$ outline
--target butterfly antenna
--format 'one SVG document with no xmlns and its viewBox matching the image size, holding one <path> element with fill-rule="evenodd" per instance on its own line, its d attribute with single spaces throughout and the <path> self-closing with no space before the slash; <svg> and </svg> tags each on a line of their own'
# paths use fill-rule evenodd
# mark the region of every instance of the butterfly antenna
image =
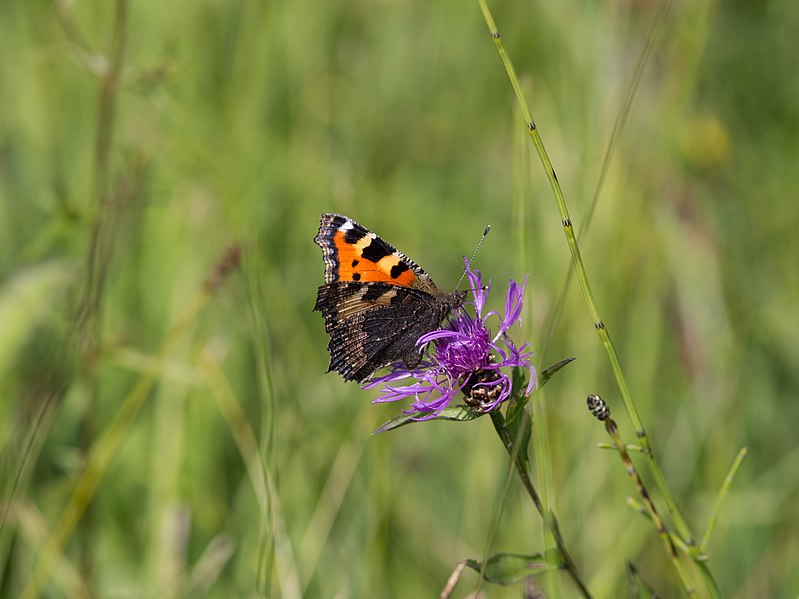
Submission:
<svg viewBox="0 0 799 599">
<path fill-rule="evenodd" d="M 471 265 L 483 242 L 490 231 L 492 225 L 488 224 L 485 229 L 469 260 L 469 265 Z M 466 270 L 465 267 L 456 287 L 456 289 L 459 288 L 466 274 Z"/>
</svg>

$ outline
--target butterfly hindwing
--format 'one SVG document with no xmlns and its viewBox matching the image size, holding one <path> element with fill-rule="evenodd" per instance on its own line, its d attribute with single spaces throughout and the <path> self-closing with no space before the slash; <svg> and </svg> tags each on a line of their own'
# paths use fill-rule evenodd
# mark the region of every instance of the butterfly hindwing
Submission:
<svg viewBox="0 0 799 599">
<path fill-rule="evenodd" d="M 330 337 L 328 348 L 331 357 L 329 371 L 336 371 L 346 380 L 363 380 L 379 368 L 401 361 L 409 368 L 415 367 L 421 359 L 420 350 L 415 346 L 419 336 L 438 327 L 450 308 L 430 295 L 414 289 L 404 288 L 377 282 L 360 284 L 338 282 L 320 287 L 316 308 L 322 312 L 325 319 L 325 327 Z"/>
</svg>

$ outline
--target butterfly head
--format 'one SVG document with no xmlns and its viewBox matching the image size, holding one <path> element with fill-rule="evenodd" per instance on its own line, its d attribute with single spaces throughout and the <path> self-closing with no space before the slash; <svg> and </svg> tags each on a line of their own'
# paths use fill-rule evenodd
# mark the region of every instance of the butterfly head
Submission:
<svg viewBox="0 0 799 599">
<path fill-rule="evenodd" d="M 445 298 L 445 302 L 450 312 L 456 311 L 464 305 L 468 291 L 464 290 L 457 290 L 446 294 Z"/>
</svg>

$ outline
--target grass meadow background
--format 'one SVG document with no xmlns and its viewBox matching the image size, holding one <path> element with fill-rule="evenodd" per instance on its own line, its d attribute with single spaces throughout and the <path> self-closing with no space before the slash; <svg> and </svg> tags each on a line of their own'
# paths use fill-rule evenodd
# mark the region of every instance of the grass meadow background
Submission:
<svg viewBox="0 0 799 599">
<path fill-rule="evenodd" d="M 504 492 L 509 461 L 487 418 L 468 423 L 430 422 L 373 437 L 369 433 L 406 406 L 369 403 L 377 395 L 325 373 L 328 360 L 322 317 L 311 311 L 324 268 L 314 238 L 321 212 L 343 212 L 372 229 L 420 263 L 443 289 L 453 288 L 486 223 L 493 227 L 474 264 L 493 280 L 497 309 L 508 278 L 529 275 L 524 328 L 514 331 L 516 342 L 531 341 L 539 369 L 570 355 L 577 358 L 535 397 L 537 483 L 558 516 L 567 545 L 595 597 L 629 597 L 628 560 L 663 597 L 681 596 L 676 579 L 653 527 L 625 503 L 635 492 L 616 453 L 596 448 L 609 438 L 584 407 L 588 392 L 606 398 L 627 442 L 636 442 L 586 305 L 575 282 L 561 295 L 571 264 L 555 203 L 478 6 L 471 2 L 177 0 L 170 2 L 2 0 L 0 10 L 0 500 L 0 597 L 436 597 L 459 560 L 499 552 L 535 553 L 546 548 L 541 521 L 515 478 Z M 656 34 L 657 1 L 492 2 L 492 9 L 565 192 L 594 292 L 663 470 L 695 534 L 702 535 L 714 497 L 740 447 L 750 450 L 732 486 L 708 549 L 709 565 L 725 597 L 796 597 L 799 590 L 799 267 L 799 8 L 793 0 L 675 2 Z M 602 167 L 616 116 L 624 105 L 638 60 L 649 42 L 653 46 L 607 168 Z M 562 574 L 538 579 L 547 597 L 576 597 L 575 586 Z M 467 570 L 453 596 L 464 597 L 477 588 L 478 575 Z M 519 597 L 520 588 L 481 585 L 487 597 Z M 232 268 L 231 247 L 241 247 L 241 267 Z M 589 229 L 591 201 L 605 173 Z"/>
</svg>

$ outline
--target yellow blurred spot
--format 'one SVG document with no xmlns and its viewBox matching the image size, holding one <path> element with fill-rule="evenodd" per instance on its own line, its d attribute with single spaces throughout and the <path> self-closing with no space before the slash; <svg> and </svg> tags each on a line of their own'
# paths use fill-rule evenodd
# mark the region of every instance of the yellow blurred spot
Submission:
<svg viewBox="0 0 799 599">
<path fill-rule="evenodd" d="M 709 169 L 717 167 L 727 161 L 730 153 L 730 140 L 727 129 L 721 121 L 713 114 L 696 115 L 690 120 L 680 136 L 680 147 L 686 159 L 692 166 L 702 169 Z"/>
</svg>

